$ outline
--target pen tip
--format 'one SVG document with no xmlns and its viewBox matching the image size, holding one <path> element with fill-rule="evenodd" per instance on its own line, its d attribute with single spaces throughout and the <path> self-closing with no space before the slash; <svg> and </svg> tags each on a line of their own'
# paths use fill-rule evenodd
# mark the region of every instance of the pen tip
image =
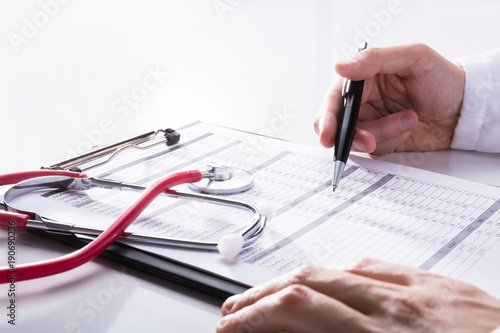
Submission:
<svg viewBox="0 0 500 333">
<path fill-rule="evenodd" d="M 337 187 L 338 186 L 334 185 L 332 187 L 332 191 L 335 192 Z"/>
</svg>

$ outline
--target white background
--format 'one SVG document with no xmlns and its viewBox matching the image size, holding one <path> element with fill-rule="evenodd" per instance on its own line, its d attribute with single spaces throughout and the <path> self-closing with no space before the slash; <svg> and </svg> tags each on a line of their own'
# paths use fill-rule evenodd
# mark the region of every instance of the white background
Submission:
<svg viewBox="0 0 500 333">
<path fill-rule="evenodd" d="M 0 134 L 3 155 L 0 159 L 0 172 L 37 168 L 99 144 L 158 128 L 179 126 L 197 119 L 310 144 L 317 145 L 312 122 L 334 74 L 332 69 L 335 61 L 349 55 L 345 46 L 355 47 L 358 40 L 365 39 L 373 46 L 415 42 L 426 42 L 450 59 L 499 47 L 500 40 L 490 37 L 500 30 L 498 1 L 491 1 L 331 0 L 107 0 L 47 0 L 31 1 L 1 1 L 0 6 Z M 151 71 L 161 71 L 160 82 L 148 80 Z M 142 86 L 145 79 L 155 88 L 147 90 Z M 129 106 L 121 99 L 131 97 Z"/>
</svg>

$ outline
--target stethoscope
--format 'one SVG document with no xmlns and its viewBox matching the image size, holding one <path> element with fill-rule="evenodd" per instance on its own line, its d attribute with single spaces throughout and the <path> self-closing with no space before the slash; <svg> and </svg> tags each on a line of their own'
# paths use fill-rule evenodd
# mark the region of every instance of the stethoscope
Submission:
<svg viewBox="0 0 500 333">
<path fill-rule="evenodd" d="M 0 186 L 16 184 L 5 192 L 4 199 L 5 211 L 0 211 L 0 227 L 6 228 L 10 231 L 34 229 L 60 233 L 93 235 L 97 236 L 94 240 L 79 250 L 58 258 L 33 264 L 20 265 L 15 268 L 16 281 L 26 280 L 44 277 L 64 272 L 77 267 L 95 258 L 119 238 L 136 241 L 159 243 L 170 246 L 211 251 L 219 251 L 225 258 L 234 258 L 243 248 L 252 244 L 261 236 L 267 221 L 275 214 L 271 205 L 265 204 L 258 207 L 248 203 L 219 196 L 209 195 L 204 193 L 221 194 L 232 194 L 248 190 L 253 184 L 253 176 L 244 170 L 217 165 L 209 165 L 205 171 L 193 170 L 180 172 L 161 178 L 146 188 L 105 179 L 89 177 L 84 173 L 59 170 L 43 170 L 0 175 Z M 162 237 L 126 232 L 127 228 L 155 198 L 162 194 L 174 197 L 200 200 L 247 210 L 253 214 L 252 220 L 245 229 L 239 232 L 223 236 L 216 242 Z M 102 188 L 120 190 L 142 191 L 141 195 L 105 230 L 99 230 L 77 226 L 73 224 L 57 221 L 14 207 L 12 203 L 15 199 L 30 192 L 51 189 L 76 190 L 87 190 L 94 188 Z M 13 268 L 3 267 L 0 270 L 0 283 L 7 283 L 9 274 L 13 274 Z M 180 191 L 171 188 L 184 183 L 197 192 Z"/>
</svg>

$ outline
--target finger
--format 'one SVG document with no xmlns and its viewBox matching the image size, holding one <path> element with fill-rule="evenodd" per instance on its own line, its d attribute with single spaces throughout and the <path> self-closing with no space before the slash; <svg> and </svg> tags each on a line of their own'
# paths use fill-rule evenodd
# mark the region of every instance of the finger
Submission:
<svg viewBox="0 0 500 333">
<path fill-rule="evenodd" d="M 393 290 L 393 286 L 376 280 L 372 280 L 364 277 L 328 267 L 305 266 L 255 287 L 248 290 L 242 294 L 230 297 L 222 306 L 222 314 L 224 315 L 238 311 L 257 302 L 261 299 L 278 292 L 292 285 L 301 285 L 306 286 L 321 293 L 336 299 L 357 310 L 363 313 L 369 313 L 378 307 L 379 303 L 378 299 L 384 294 Z"/>
<path fill-rule="evenodd" d="M 384 74 L 395 74 L 404 77 L 415 75 L 415 70 L 423 70 L 421 65 L 431 67 L 432 65 L 425 60 L 431 55 L 435 56 L 438 54 L 429 47 L 423 44 L 408 44 L 379 48 L 369 48 L 360 53 L 356 54 L 351 58 L 337 62 L 335 66 L 335 70 L 340 76 L 348 78 L 352 80 L 364 80 L 372 77 L 379 73 Z"/>
<path fill-rule="evenodd" d="M 378 156 L 382 156 L 396 151 L 406 150 L 405 143 L 410 134 L 410 132 L 416 125 L 418 121 L 417 115 L 412 110 L 407 110 L 375 120 L 363 121 L 358 122 L 352 148 L 354 151 L 370 153 Z"/>
<path fill-rule="evenodd" d="M 327 332 L 341 328 L 343 332 L 360 332 L 363 324 L 367 325 L 369 321 L 367 317 L 338 301 L 305 286 L 297 285 L 292 285 L 271 295 L 265 297 L 253 304 L 222 319 L 217 328 L 217 332 L 221 333 L 238 332 Z"/>
<path fill-rule="evenodd" d="M 407 151 L 406 142 L 410 134 L 411 133 L 405 133 L 399 136 L 386 140 L 382 142 L 376 142 L 375 138 L 370 132 L 359 129 L 356 133 L 360 133 L 365 132 L 365 136 L 357 135 L 353 143 L 353 150 L 363 152 L 369 153 L 376 156 L 383 156 L 392 153 L 396 151 Z M 364 140 L 364 143 L 359 141 Z"/>
<path fill-rule="evenodd" d="M 368 131 L 362 130 L 364 129 L 357 128 L 355 132 L 351 149 L 354 151 L 360 152 L 371 153 L 375 151 L 376 147 L 376 140 L 372 134 Z"/>
<path fill-rule="evenodd" d="M 369 258 L 360 260 L 346 268 L 346 271 L 355 275 L 361 276 L 375 280 L 401 285 L 408 286 L 421 283 L 426 277 L 433 278 L 437 276 L 424 270 L 392 263 L 384 262 Z"/>
<path fill-rule="evenodd" d="M 394 151 L 403 144 L 408 135 L 402 136 L 413 129 L 418 124 L 418 116 L 413 110 L 405 110 L 374 120 L 358 122 L 358 126 L 353 144 L 354 151 L 373 153 L 376 155 L 384 155 Z M 333 147 L 335 143 L 335 136 L 338 124 L 337 116 L 341 109 L 342 97 L 336 87 L 331 90 L 335 96 L 329 95 L 315 120 L 315 129 L 319 136 L 319 140 L 322 145 L 327 148 Z M 385 143 L 383 146 L 377 147 L 377 145 Z"/>
<path fill-rule="evenodd" d="M 397 137 L 392 139 L 377 143 L 376 149 L 374 149 L 371 153 L 371 155 L 378 156 L 383 156 L 399 151 L 406 151 L 404 147 L 404 143 L 406 140 L 408 135 L 403 135 L 399 137 Z"/>
<path fill-rule="evenodd" d="M 400 150 L 404 147 L 405 140 L 409 137 L 411 130 L 418 124 L 418 117 L 414 111 L 406 110 L 397 113 L 391 114 L 376 120 L 362 121 L 358 122 L 358 140 L 363 140 L 362 143 L 355 141 L 353 145 L 358 149 L 365 147 L 365 152 L 372 153 L 376 155 L 384 155 L 395 151 Z M 366 134 L 365 131 L 370 133 L 371 135 Z"/>
<path fill-rule="evenodd" d="M 315 130 L 318 135 L 320 135 L 320 143 L 326 148 L 332 148 L 335 144 L 335 138 L 338 122 L 334 115 L 330 114 L 331 115 L 327 115 L 323 118 L 327 125 L 323 127 L 325 129 L 320 132 L 318 125 L 318 117 L 314 124 Z M 355 135 L 353 139 L 352 149 L 353 151 L 371 153 L 375 151 L 377 143 L 376 139 L 373 134 L 366 130 L 357 127 L 355 131 Z"/>
<path fill-rule="evenodd" d="M 413 110 L 406 110 L 390 114 L 379 119 L 366 121 L 361 121 L 358 123 L 358 127 L 373 134 L 374 137 L 377 142 L 383 142 L 398 137 L 414 128 L 418 122 L 418 116 Z"/>
<path fill-rule="evenodd" d="M 333 147 L 335 140 L 335 135 L 338 124 L 337 117 L 341 110 L 343 102 L 343 98 L 341 94 L 343 78 L 337 78 L 333 83 L 324 99 L 321 107 L 314 121 L 314 127 L 316 132 L 319 136 L 319 141 L 324 147 L 329 148 Z"/>
</svg>

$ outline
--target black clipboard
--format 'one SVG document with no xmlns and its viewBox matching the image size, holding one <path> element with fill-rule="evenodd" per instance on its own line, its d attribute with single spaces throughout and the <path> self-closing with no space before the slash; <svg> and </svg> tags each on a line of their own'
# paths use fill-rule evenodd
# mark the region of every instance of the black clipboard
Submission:
<svg viewBox="0 0 500 333">
<path fill-rule="evenodd" d="M 221 276 L 213 273 L 170 258 L 135 248 L 119 242 L 115 242 L 99 256 L 148 273 L 153 275 L 215 297 L 224 300 L 233 295 L 242 293 L 251 286 Z M 81 248 L 91 242 L 91 239 L 70 235 L 59 234 L 35 230 L 29 231 L 77 248 Z"/>
</svg>

